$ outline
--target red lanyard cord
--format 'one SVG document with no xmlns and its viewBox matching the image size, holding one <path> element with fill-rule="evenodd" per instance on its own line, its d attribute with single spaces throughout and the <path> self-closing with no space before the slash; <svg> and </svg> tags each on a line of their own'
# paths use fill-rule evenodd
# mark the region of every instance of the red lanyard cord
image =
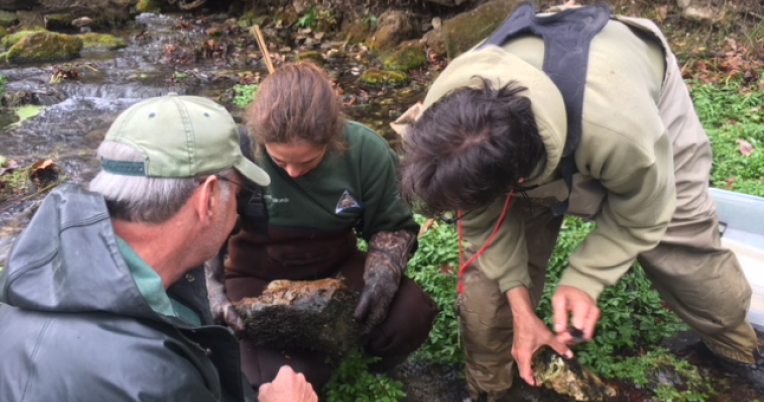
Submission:
<svg viewBox="0 0 764 402">
<path fill-rule="evenodd" d="M 498 232 L 506 216 L 514 191 L 513 188 L 509 193 L 505 201 L 503 208 L 493 231 L 482 247 L 464 264 L 463 237 L 463 228 L 461 219 L 457 221 L 459 252 L 459 260 L 460 266 L 458 274 L 458 293 L 461 294 L 464 290 L 463 278 L 466 268 L 476 260 L 490 245 Z M 461 210 L 458 213 L 458 218 L 462 217 Z"/>
</svg>

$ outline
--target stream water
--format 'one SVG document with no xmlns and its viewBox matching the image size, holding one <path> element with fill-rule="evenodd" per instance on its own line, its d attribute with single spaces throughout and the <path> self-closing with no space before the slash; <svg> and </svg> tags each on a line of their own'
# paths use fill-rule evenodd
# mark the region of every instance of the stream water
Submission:
<svg viewBox="0 0 764 402">
<path fill-rule="evenodd" d="M 264 64 L 256 58 L 234 53 L 231 43 L 252 42 L 240 54 L 253 49 L 254 39 L 242 30 L 230 29 L 212 45 L 205 29 L 214 24 L 224 24 L 223 18 L 207 17 L 203 20 L 188 20 L 181 16 L 143 14 L 136 17 L 136 24 L 130 29 L 112 33 L 125 39 L 129 46 L 117 51 L 84 52 L 80 58 L 67 63 L 50 63 L 27 65 L 3 65 L 0 72 L 8 78 L 7 93 L 44 107 L 43 111 L 14 129 L 6 125 L 16 119 L 11 109 L 0 113 L 0 136 L 0 154 L 22 166 L 26 166 L 38 160 L 52 160 L 71 181 L 86 182 L 94 176 L 98 169 L 95 151 L 113 119 L 123 110 L 142 99 L 174 92 L 183 94 L 207 96 L 224 104 L 238 118 L 243 109 L 232 104 L 232 88 L 244 74 L 267 74 Z M 416 101 L 421 94 L 421 86 L 415 82 L 403 89 L 367 88 L 357 82 L 363 56 L 344 52 L 333 52 L 335 56 L 329 59 L 330 69 L 348 105 L 345 111 L 349 118 L 365 123 L 394 141 L 394 136 L 387 124 L 403 107 Z M 4 263 L 15 235 L 26 225 L 44 195 L 23 194 L 0 203 L 0 267 Z M 51 83 L 51 78 L 56 68 L 73 69 L 80 73 L 77 79 Z M 293 55 L 285 45 L 275 54 L 288 57 Z M 205 50 L 215 50 L 224 54 L 205 55 Z M 323 51 L 340 44 L 324 43 Z"/>
<path fill-rule="evenodd" d="M 129 46 L 118 51 L 83 53 L 81 58 L 67 63 L 49 63 L 29 65 L 1 65 L 0 73 L 8 78 L 7 92 L 45 107 L 41 113 L 15 127 L 6 125 L 14 120 L 7 109 L 0 115 L 0 139 L 0 154 L 24 167 L 38 160 L 52 160 L 71 181 L 85 183 L 99 170 L 94 152 L 113 119 L 123 110 L 142 99 L 172 92 L 206 96 L 224 103 L 235 116 L 241 116 L 242 109 L 232 104 L 232 88 L 245 73 L 268 73 L 259 57 L 248 57 L 247 49 L 256 50 L 252 37 L 242 31 L 228 37 L 215 39 L 218 51 L 222 50 L 223 56 L 204 57 L 204 49 L 213 47 L 204 28 L 216 20 L 210 16 L 202 23 L 177 16 L 143 14 L 136 18 L 136 24 L 115 34 L 125 39 Z M 406 88 L 371 88 L 358 83 L 358 74 L 374 62 L 361 52 L 331 52 L 328 68 L 342 91 L 348 117 L 374 127 L 394 144 L 395 138 L 387 124 L 409 105 L 422 98 L 428 79 L 428 72 L 414 78 Z M 409 402 L 430 401 L 457 402 L 466 397 L 461 367 L 445 366 L 424 366 L 408 362 L 394 374 L 406 384 Z M 28 222 L 45 194 L 26 193 L 0 203 L 0 267 L 4 266 L 13 239 Z M 520 401 L 550 401 L 565 400 L 548 392 L 524 386 L 519 378 L 510 399 Z M 76 69 L 80 74 L 77 79 L 51 84 L 51 78 L 56 68 Z M 620 401 L 649 401 L 642 390 L 625 389 Z M 295 54 L 285 46 L 299 48 L 296 44 L 282 43 L 277 50 L 282 56 Z M 249 41 L 238 53 L 225 43 L 243 40 Z M 749 392 L 725 401 L 751 401 Z M 341 44 L 324 43 L 321 49 L 339 48 Z"/>
</svg>

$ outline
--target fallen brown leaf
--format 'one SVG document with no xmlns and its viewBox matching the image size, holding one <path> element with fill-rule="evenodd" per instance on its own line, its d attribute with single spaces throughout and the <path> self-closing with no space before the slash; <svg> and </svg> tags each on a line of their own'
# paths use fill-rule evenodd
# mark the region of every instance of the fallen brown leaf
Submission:
<svg viewBox="0 0 764 402">
<path fill-rule="evenodd" d="M 754 148 L 752 144 L 751 144 L 747 141 L 743 139 L 738 139 L 737 141 L 739 145 L 739 149 L 741 154 L 747 157 L 748 156 L 753 152 Z"/>
</svg>

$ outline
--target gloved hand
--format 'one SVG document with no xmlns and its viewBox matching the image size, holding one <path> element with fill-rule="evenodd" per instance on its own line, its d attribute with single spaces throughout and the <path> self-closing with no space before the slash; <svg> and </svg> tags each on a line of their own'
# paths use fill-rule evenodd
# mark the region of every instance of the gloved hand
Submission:
<svg viewBox="0 0 764 402">
<path fill-rule="evenodd" d="M 372 328 L 381 323 L 387 316 L 389 306 L 397 291 L 411 251 L 416 242 L 415 234 L 405 229 L 393 232 L 378 232 L 371 237 L 363 276 L 365 284 L 354 312 L 354 319 L 359 322 L 364 322 Z"/>
<path fill-rule="evenodd" d="M 231 303 L 226 294 L 225 285 L 223 281 L 224 268 L 221 254 L 204 263 L 206 284 L 212 316 L 215 323 L 221 325 L 228 325 L 237 333 L 244 331 L 244 322 Z"/>
</svg>

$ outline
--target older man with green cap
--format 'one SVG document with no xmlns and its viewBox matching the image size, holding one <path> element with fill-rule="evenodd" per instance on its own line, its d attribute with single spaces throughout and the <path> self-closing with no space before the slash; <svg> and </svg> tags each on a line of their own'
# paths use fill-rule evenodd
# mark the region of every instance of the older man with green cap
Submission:
<svg viewBox="0 0 764 402">
<path fill-rule="evenodd" d="M 0 401 L 254 401 L 255 395 L 240 372 L 238 343 L 229 329 L 211 324 L 202 264 L 217 253 L 237 220 L 236 195 L 243 187 L 269 185 L 269 175 L 241 155 L 235 122 L 225 108 L 203 97 L 170 95 L 141 101 L 121 114 L 112 125 L 97 152 L 103 168 L 87 189 L 74 184 L 61 185 L 48 195 L 30 223 L 15 242 L 0 281 L 0 356 Z M 316 401 L 316 397 L 303 378 L 286 369 L 282 374 L 292 379 L 268 385 L 260 400 Z"/>
</svg>

